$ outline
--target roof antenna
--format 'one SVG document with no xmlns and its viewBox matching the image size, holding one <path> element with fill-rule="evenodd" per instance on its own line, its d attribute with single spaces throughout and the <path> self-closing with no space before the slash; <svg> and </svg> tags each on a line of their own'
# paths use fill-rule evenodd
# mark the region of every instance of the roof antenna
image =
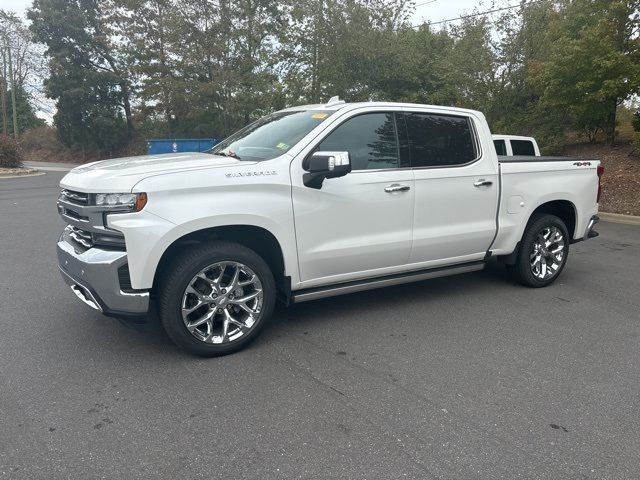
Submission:
<svg viewBox="0 0 640 480">
<path fill-rule="evenodd" d="M 339 96 L 336 95 L 336 96 L 331 97 L 325 106 L 329 107 L 330 106 L 341 104 L 344 104 L 345 102 L 344 100 L 340 100 Z"/>
</svg>

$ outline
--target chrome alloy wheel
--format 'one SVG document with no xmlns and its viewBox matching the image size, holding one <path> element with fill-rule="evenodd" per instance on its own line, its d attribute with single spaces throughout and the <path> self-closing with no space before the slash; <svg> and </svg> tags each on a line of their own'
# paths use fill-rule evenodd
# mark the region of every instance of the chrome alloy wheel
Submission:
<svg viewBox="0 0 640 480">
<path fill-rule="evenodd" d="M 193 336 L 206 343 L 223 344 L 233 342 L 248 333 L 257 321 L 263 302 L 263 289 L 259 278 L 249 267 L 237 262 L 229 261 L 216 263 L 206 267 L 193 277 L 184 291 L 181 308 L 184 325 Z"/>
<path fill-rule="evenodd" d="M 530 255 L 530 264 L 533 275 L 540 280 L 546 280 L 554 276 L 561 266 L 565 257 L 565 241 L 561 230 L 554 226 L 549 226 L 543 228 L 538 234 L 537 238 L 534 241 Z"/>
</svg>

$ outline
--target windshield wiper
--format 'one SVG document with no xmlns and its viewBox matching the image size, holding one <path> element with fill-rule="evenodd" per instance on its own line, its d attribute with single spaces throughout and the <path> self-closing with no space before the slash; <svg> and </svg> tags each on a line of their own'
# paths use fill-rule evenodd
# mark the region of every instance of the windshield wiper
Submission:
<svg viewBox="0 0 640 480">
<path fill-rule="evenodd" d="M 238 155 L 231 151 L 230 151 L 227 153 L 220 151 L 221 152 L 216 152 L 212 154 L 222 156 L 234 158 L 238 160 L 242 160 L 241 159 Z"/>
</svg>

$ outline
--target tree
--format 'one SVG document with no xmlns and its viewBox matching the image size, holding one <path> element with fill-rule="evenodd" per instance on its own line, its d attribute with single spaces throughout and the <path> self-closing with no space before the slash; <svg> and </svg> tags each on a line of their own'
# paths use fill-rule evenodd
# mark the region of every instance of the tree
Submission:
<svg viewBox="0 0 640 480">
<path fill-rule="evenodd" d="M 15 98 L 16 104 L 16 112 L 17 132 L 21 133 L 27 130 L 44 125 L 45 123 L 43 119 L 37 117 L 36 113 L 29 100 L 29 96 L 25 90 L 16 86 L 15 97 L 12 91 L 8 91 L 8 109 L 10 112 L 13 108 L 13 99 Z M 13 133 L 12 129 L 9 129 L 9 133 Z"/>
<path fill-rule="evenodd" d="M 638 37 L 640 21 L 640 0 L 560 0 L 558 13 L 550 24 L 549 35 L 553 45 L 548 60 L 544 66 L 543 79 L 545 102 L 553 108 L 564 110 L 569 113 L 576 128 L 585 132 L 593 142 L 598 132 L 603 131 L 608 145 L 615 141 L 616 111 L 618 106 L 632 95 L 640 92 L 640 41 Z"/>
<path fill-rule="evenodd" d="M 23 20 L 12 13 L 0 9 L 0 106 L 4 133 L 12 133 L 16 135 L 26 129 L 39 124 L 35 116 L 34 107 L 36 103 L 38 79 L 44 74 L 45 70 L 41 47 L 35 43 Z M 13 121 L 8 121 L 11 115 Z"/>
<path fill-rule="evenodd" d="M 547 34 L 550 22 L 557 16 L 554 0 L 546 0 L 540 2 L 521 4 L 518 16 L 511 11 L 504 12 L 495 22 L 495 34 L 498 39 L 495 43 L 496 57 L 496 75 L 493 87 L 493 100 L 485 112 L 492 128 L 501 133 L 535 136 L 540 144 L 547 153 L 555 153 L 562 147 L 564 135 L 564 127 L 570 123 L 565 109 L 554 107 L 544 100 L 544 86 L 541 80 L 545 64 L 550 54 L 552 44 Z"/>
<path fill-rule="evenodd" d="M 132 136 L 134 127 L 132 115 L 131 98 L 132 76 L 118 43 L 117 36 L 111 16 L 119 12 L 119 3 L 108 0 L 35 0 L 28 16 L 32 23 L 30 27 L 36 39 L 47 46 L 46 53 L 50 60 L 50 77 L 45 83 L 48 95 L 57 101 L 57 112 L 53 120 L 59 128 L 61 140 L 68 145 L 114 149 Z M 119 134 L 111 137 L 118 140 L 117 145 L 108 137 L 119 129 L 123 120 L 126 129 L 124 139 Z"/>
<path fill-rule="evenodd" d="M 378 97 L 382 94 L 396 98 L 402 94 L 403 87 L 395 82 L 405 84 L 400 66 L 407 58 L 400 52 L 393 50 L 407 45 L 401 45 L 397 31 L 407 27 L 407 6 L 410 2 L 399 0 L 354 1 L 350 0 L 305 0 L 301 2 L 292 2 L 288 14 L 289 25 L 281 39 L 282 76 L 285 80 L 287 100 L 292 103 L 317 103 L 337 94 L 347 100 L 364 100 Z"/>
</svg>

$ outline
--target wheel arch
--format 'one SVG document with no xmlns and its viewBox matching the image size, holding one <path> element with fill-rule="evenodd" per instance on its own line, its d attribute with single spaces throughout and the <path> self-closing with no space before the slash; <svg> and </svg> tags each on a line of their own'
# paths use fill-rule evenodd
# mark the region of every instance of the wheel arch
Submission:
<svg viewBox="0 0 640 480">
<path fill-rule="evenodd" d="M 281 244 L 272 232 L 263 227 L 245 224 L 218 226 L 192 231 L 176 239 L 165 249 L 158 262 L 154 275 L 153 288 L 157 289 L 158 281 L 162 277 L 172 258 L 189 245 L 198 244 L 220 240 L 238 243 L 252 250 L 262 257 L 270 268 L 274 276 L 278 290 L 288 295 L 290 291 L 290 281 L 286 274 L 285 260 Z"/>
<path fill-rule="evenodd" d="M 527 219 L 523 224 L 517 238 L 517 242 L 513 251 L 509 254 L 499 256 L 500 260 L 507 265 L 511 265 L 515 264 L 520 248 L 522 239 L 527 229 L 535 215 L 541 213 L 555 215 L 564 222 L 571 237 L 570 241 L 575 237 L 578 219 L 578 212 L 576 206 L 572 201 L 564 199 L 556 199 L 543 202 L 533 209 Z"/>
<path fill-rule="evenodd" d="M 552 200 L 541 204 L 533 210 L 527 222 L 527 226 L 529 225 L 534 215 L 540 213 L 554 215 L 561 219 L 565 224 L 570 234 L 572 239 L 576 236 L 576 230 L 578 213 L 574 203 L 568 200 Z"/>
</svg>

